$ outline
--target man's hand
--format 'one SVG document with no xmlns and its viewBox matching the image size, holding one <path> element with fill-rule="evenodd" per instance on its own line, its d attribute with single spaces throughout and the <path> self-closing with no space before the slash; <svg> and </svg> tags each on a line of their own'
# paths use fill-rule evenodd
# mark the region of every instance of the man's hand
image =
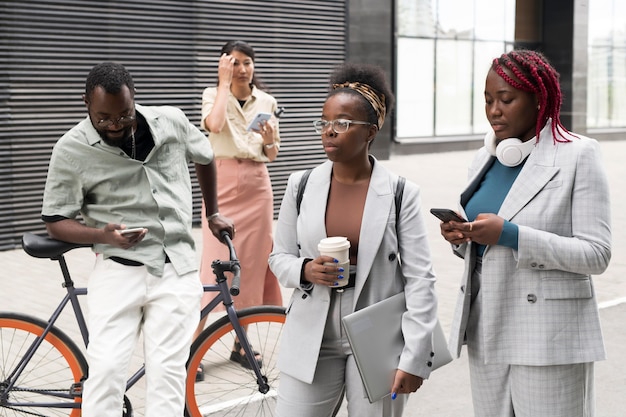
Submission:
<svg viewBox="0 0 626 417">
<path fill-rule="evenodd" d="M 229 218 L 225 217 L 221 215 L 218 215 L 208 220 L 208 224 L 209 228 L 213 234 L 217 239 L 221 241 L 221 232 L 226 230 L 232 239 L 236 238 L 235 237 L 235 229 L 233 221 Z"/>
<path fill-rule="evenodd" d="M 138 244 L 147 234 L 148 230 L 144 228 L 138 232 L 124 234 L 119 233 L 127 227 L 122 224 L 109 223 L 103 228 L 106 242 L 111 245 L 119 248 L 128 249 Z"/>
</svg>

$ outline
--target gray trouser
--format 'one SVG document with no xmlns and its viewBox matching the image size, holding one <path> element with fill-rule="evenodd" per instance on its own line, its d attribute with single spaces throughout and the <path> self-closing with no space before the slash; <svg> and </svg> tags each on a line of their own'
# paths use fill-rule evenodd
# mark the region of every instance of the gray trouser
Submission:
<svg viewBox="0 0 626 417">
<path fill-rule="evenodd" d="M 388 396 L 374 404 L 370 404 L 366 394 L 345 334 L 341 326 L 341 318 L 346 315 L 352 313 L 354 289 L 347 289 L 343 292 L 333 292 L 320 353 L 313 382 L 309 384 L 281 373 L 277 409 L 277 417 L 330 417 L 340 399 L 341 393 L 345 385 L 349 416 L 360 417 L 400 417 L 408 396 L 400 393 L 395 401 Z"/>
<path fill-rule="evenodd" d="M 481 267 L 479 262 L 472 276 L 471 288 L 472 292 L 472 301 L 467 330 L 467 340 L 471 387 L 475 415 L 482 417 L 593 417 L 595 408 L 593 375 L 594 363 L 586 363 L 544 366 L 531 366 L 500 364 L 485 364 L 483 352 L 483 337 L 481 321 L 482 311 L 481 286 Z"/>
</svg>

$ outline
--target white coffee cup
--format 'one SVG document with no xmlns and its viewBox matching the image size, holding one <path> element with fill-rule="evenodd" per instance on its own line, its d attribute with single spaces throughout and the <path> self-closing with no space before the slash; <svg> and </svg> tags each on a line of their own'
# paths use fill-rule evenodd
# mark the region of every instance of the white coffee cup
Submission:
<svg viewBox="0 0 626 417">
<path fill-rule="evenodd" d="M 349 282 L 349 270 L 350 262 L 349 253 L 350 243 L 346 237 L 328 237 L 319 241 L 318 248 L 321 256 L 329 256 L 337 259 L 338 263 L 325 263 L 325 265 L 330 265 L 339 267 L 343 267 L 344 271 L 343 274 L 344 278 L 336 281 L 335 282 L 334 288 L 346 286 Z"/>
</svg>

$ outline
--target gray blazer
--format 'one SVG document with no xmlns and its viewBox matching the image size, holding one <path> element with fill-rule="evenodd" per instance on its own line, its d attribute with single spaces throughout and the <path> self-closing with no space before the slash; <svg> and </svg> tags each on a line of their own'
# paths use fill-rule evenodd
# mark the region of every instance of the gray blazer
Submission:
<svg viewBox="0 0 626 417">
<path fill-rule="evenodd" d="M 398 369 L 427 378 L 430 373 L 431 336 L 436 322 L 436 297 L 434 287 L 435 281 L 419 195 L 419 188 L 411 182 L 406 182 L 400 214 L 399 243 L 396 236 L 394 194 L 397 176 L 386 169 L 371 156 L 374 165 L 364 209 L 360 233 L 354 303 L 355 311 L 403 291 L 406 295 L 407 311 L 401 318 L 405 342 Z M 295 289 L 288 306 L 286 323 L 282 336 L 278 364 L 280 371 L 310 384 L 314 377 L 330 301 L 331 289 L 325 286 L 314 286 L 309 291 L 300 287 L 300 275 L 304 259 L 318 257 L 317 243 L 326 236 L 325 217 L 333 163 L 328 161 L 311 171 L 302 201 L 299 217 L 296 211 L 296 193 L 303 171 L 290 176 L 281 207 L 274 237 L 274 248 L 269 260 L 270 267 L 284 287 Z M 402 260 L 402 267 L 398 261 L 398 255 Z"/>
<path fill-rule="evenodd" d="M 605 359 L 605 355 L 598 310 L 591 274 L 601 274 L 608 266 L 611 255 L 611 239 L 609 189 L 597 141 L 580 136 L 567 143 L 554 143 L 550 129 L 544 129 L 539 143 L 529 157 L 497 214 L 519 226 L 518 251 L 502 246 L 488 246 L 483 255 L 481 291 L 483 304 L 484 353 L 486 363 L 497 363 L 539 366 L 588 362 Z M 466 260 L 449 342 L 450 351 L 458 356 L 463 343 L 470 305 L 470 280 L 473 267 L 473 243 L 454 247 L 457 254 Z M 469 185 L 461 196 L 461 210 L 478 185 L 494 158 L 483 147 L 477 154 L 469 171 Z"/>
</svg>

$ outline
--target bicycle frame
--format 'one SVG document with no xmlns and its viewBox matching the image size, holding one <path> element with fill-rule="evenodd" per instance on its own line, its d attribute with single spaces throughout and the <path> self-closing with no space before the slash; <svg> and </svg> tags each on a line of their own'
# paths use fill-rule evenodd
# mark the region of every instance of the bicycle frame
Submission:
<svg viewBox="0 0 626 417">
<path fill-rule="evenodd" d="M 86 245 L 69 245 L 52 255 L 28 253 L 32 256 L 47 258 L 58 261 L 63 275 L 63 285 L 67 292 L 48 320 L 42 334 L 35 338 L 25 355 L 20 360 L 17 366 L 7 378 L 8 384 L 4 386 L 4 397 L 8 395 L 26 366 L 45 339 L 55 326 L 58 319 L 69 303 L 72 307 L 85 348 L 89 342 L 89 335 L 86 320 L 78 297 L 87 294 L 87 288 L 75 287 L 63 254 L 69 250 Z M 226 235 L 225 239 L 230 245 L 230 261 L 215 260 L 212 264 L 213 271 L 216 277 L 216 284 L 210 285 L 203 285 L 204 292 L 215 292 L 219 293 L 201 311 L 201 318 L 205 317 L 222 302 L 225 307 L 226 313 L 238 339 L 248 358 L 255 357 L 247 337 L 245 330 L 241 325 L 231 295 L 231 290 L 238 294 L 239 278 L 239 262 L 236 258 L 230 239 Z M 256 377 L 260 392 L 264 394 L 271 390 L 257 362 L 253 360 L 251 365 Z M 82 395 L 82 381 L 73 385 L 69 395 L 51 391 L 41 391 L 51 397 L 70 399 Z M 145 365 L 143 365 L 126 381 L 126 392 L 139 381 L 145 374 Z M 51 402 L 35 404 L 39 407 L 46 408 L 79 408 L 81 403 L 62 403 Z M 235 271 L 234 284 L 230 289 L 225 275 L 225 271 Z M 1 398 L 8 405 L 14 407 L 26 407 L 36 405 L 29 403 L 7 403 L 7 398 Z"/>
</svg>

